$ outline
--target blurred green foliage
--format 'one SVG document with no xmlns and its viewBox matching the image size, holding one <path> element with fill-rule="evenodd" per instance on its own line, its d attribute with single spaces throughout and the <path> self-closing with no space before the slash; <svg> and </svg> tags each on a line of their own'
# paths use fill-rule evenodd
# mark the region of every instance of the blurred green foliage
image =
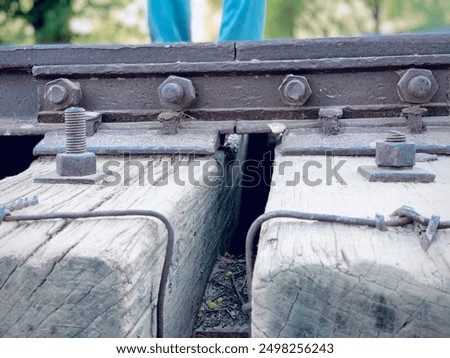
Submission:
<svg viewBox="0 0 450 358">
<path fill-rule="evenodd" d="M 295 37 L 295 31 L 300 19 L 300 16 L 307 6 L 308 0 L 269 0 L 267 4 L 266 27 L 265 36 L 268 38 L 290 38 Z"/>
<path fill-rule="evenodd" d="M 307 0 L 267 0 L 267 15 L 266 38 L 314 37 L 321 36 L 356 35 L 362 34 L 427 31 L 438 31 L 442 30 L 449 31 L 450 26 L 450 0 L 317 0 L 313 1 Z"/>
<path fill-rule="evenodd" d="M 123 12 L 131 2 L 126 0 L 0 0 L 0 44 L 4 45 L 15 44 L 54 43 L 117 43 L 121 42 L 128 43 L 148 42 L 148 36 L 145 28 L 140 27 L 137 23 L 128 23 L 123 17 Z M 145 5 L 140 13 L 141 19 L 140 24 L 145 23 Z"/>
<path fill-rule="evenodd" d="M 0 44 L 67 43 L 144 43 L 149 41 L 146 25 L 146 0 L 0 0 Z M 450 30 L 450 0 L 267 0 L 267 13 L 265 37 L 268 39 L 281 38 L 332 36 L 383 33 Z M 220 13 L 223 0 L 207 0 L 212 15 Z M 134 6 L 134 16 L 125 15 L 130 6 Z M 211 37 L 216 36 L 216 31 L 209 31 Z M 214 41 L 215 37 L 208 40 Z"/>
</svg>

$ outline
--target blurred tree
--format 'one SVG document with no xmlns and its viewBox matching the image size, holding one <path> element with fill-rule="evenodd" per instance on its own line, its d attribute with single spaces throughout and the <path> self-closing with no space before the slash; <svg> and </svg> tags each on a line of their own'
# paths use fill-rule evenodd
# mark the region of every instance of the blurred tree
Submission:
<svg viewBox="0 0 450 358">
<path fill-rule="evenodd" d="M 370 9 L 371 10 L 374 22 L 374 32 L 378 34 L 379 32 L 380 34 L 380 8 L 382 4 L 383 0 L 365 0 L 367 5 Z M 394 0 L 395 3 L 396 0 Z"/>
<path fill-rule="evenodd" d="M 367 21 L 370 16 L 368 7 L 359 0 L 318 0 L 314 1 L 298 0 L 267 0 L 267 13 L 266 34 L 267 38 L 315 37 L 320 36 L 325 37 L 330 36 L 358 34 L 370 32 Z"/>
<path fill-rule="evenodd" d="M 292 38 L 296 37 L 296 30 L 301 12 L 305 10 L 305 0 L 268 0 L 267 4 L 266 27 L 265 35 L 267 39 L 280 38 Z"/>
<path fill-rule="evenodd" d="M 449 30 L 450 20 L 450 1 L 446 0 L 380 0 L 381 14 L 385 16 L 384 22 L 389 22 L 394 23 L 394 27 L 396 31 L 430 31 Z"/>
<path fill-rule="evenodd" d="M 142 0 L 0 0 L 0 44 L 21 44 L 70 42 L 75 43 L 144 43 L 149 42 L 146 19 L 146 1 Z M 450 30 L 450 0 L 267 0 L 266 38 L 285 38 L 331 36 L 439 30 Z M 210 15 L 220 15 L 223 0 L 207 0 L 210 10 Z M 215 16 L 208 16 L 208 38 L 212 41 L 216 41 L 218 29 L 212 20 Z"/>
<path fill-rule="evenodd" d="M 139 8 L 138 3 L 134 5 L 133 20 L 124 16 L 125 10 L 130 6 L 130 2 L 126 0 L 1 0 L 0 5 L 0 44 L 62 43 L 84 43 L 88 42 L 105 43 L 123 42 L 127 43 L 148 42 L 148 37 L 145 22 L 145 9 Z"/>
<path fill-rule="evenodd" d="M 72 38 L 72 34 L 69 28 L 69 21 L 73 15 L 73 11 L 71 5 L 71 0 L 36 0 L 32 1 L 20 0 L 4 0 L 0 6 L 0 12 L 3 16 L 0 26 L 11 26 L 11 22 L 15 22 L 27 26 L 31 26 L 33 30 L 35 41 L 39 43 L 47 43 L 70 42 Z M 0 41 L 4 43 L 10 42 L 10 40 L 14 40 L 13 33 L 5 33 L 2 31 Z"/>
<path fill-rule="evenodd" d="M 373 33 L 385 33 L 442 30 L 448 31 L 450 27 L 450 0 L 317 0 L 313 1 L 299 0 L 267 0 L 267 13 L 266 34 L 267 38 L 355 35 Z"/>
</svg>

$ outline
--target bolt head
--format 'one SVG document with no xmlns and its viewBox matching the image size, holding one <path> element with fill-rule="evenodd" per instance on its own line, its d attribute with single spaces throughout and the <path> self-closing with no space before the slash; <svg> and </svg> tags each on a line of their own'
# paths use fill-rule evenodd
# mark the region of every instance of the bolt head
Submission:
<svg viewBox="0 0 450 358">
<path fill-rule="evenodd" d="M 428 103 L 436 93 L 438 89 L 438 85 L 431 71 L 423 69 L 410 69 L 404 73 L 397 85 L 397 91 L 400 98 L 403 102 L 418 104 Z"/>
<path fill-rule="evenodd" d="M 412 95 L 418 98 L 423 98 L 427 97 L 430 93 L 432 89 L 432 84 L 429 78 L 428 78 L 424 76 L 417 76 L 413 78 L 412 78 L 408 84 L 407 88 L 407 92 Z"/>
<path fill-rule="evenodd" d="M 288 75 L 283 81 L 279 88 L 281 99 L 283 103 L 292 106 L 303 106 L 308 100 L 312 93 L 311 89 L 307 80 L 305 77 L 301 76 Z"/>
<path fill-rule="evenodd" d="M 53 85 L 48 88 L 46 95 L 49 101 L 54 104 L 59 104 L 65 101 L 68 97 L 68 92 L 66 88 L 60 85 Z"/>
<path fill-rule="evenodd" d="M 304 83 L 302 81 L 298 80 L 293 80 L 288 82 L 284 88 L 284 93 L 287 98 L 292 99 L 290 100 L 298 101 L 305 95 L 306 91 L 306 87 Z"/>
<path fill-rule="evenodd" d="M 157 89 L 160 102 L 163 108 L 168 109 L 180 111 L 189 107 L 190 104 L 195 100 L 196 96 L 195 89 L 191 80 L 175 76 L 169 76 Z"/>
<path fill-rule="evenodd" d="M 96 157 L 94 153 L 86 152 L 87 153 L 75 154 L 69 154 L 65 153 L 61 154 L 57 154 L 56 159 L 56 171 L 58 175 L 66 177 L 79 177 L 91 175 L 95 174 L 97 170 L 96 161 Z"/>
<path fill-rule="evenodd" d="M 415 164 L 415 144 L 410 142 L 376 142 L 376 164 L 383 167 L 402 168 L 412 168 Z"/>
<path fill-rule="evenodd" d="M 183 87 L 176 83 L 166 83 L 168 84 L 164 85 L 161 91 L 161 94 L 164 100 L 170 103 L 180 103 L 182 100 L 184 96 L 184 91 Z"/>
<path fill-rule="evenodd" d="M 63 110 L 70 107 L 80 105 L 82 97 L 81 89 L 78 83 L 76 83 L 64 78 L 61 78 L 56 80 L 48 82 L 45 86 L 44 99 L 53 110 Z"/>
</svg>

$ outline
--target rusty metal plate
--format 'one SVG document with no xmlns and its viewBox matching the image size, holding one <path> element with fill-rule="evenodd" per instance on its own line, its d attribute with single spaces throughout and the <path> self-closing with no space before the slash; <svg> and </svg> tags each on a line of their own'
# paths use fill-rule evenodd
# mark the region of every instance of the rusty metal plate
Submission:
<svg viewBox="0 0 450 358">
<path fill-rule="evenodd" d="M 14 136 L 37 135 L 43 135 L 48 132 L 63 131 L 65 127 L 63 122 L 59 123 L 54 123 L 48 124 L 35 121 L 21 121 L 19 126 L 15 120 L 6 120 L 0 122 L 0 136 Z M 236 121 L 216 121 L 212 122 L 202 121 L 186 121 L 180 123 L 180 129 L 205 130 L 217 131 L 221 134 L 230 134 L 235 133 Z M 117 122 L 115 123 L 105 123 L 101 124 L 101 129 L 110 130 L 118 130 L 122 131 L 129 130 L 140 130 L 144 131 L 151 130 L 161 130 L 163 124 L 159 122 Z"/>
<path fill-rule="evenodd" d="M 436 175 L 419 168 L 397 169 L 392 169 L 382 168 L 375 166 L 360 166 L 357 171 L 370 182 L 384 182 L 388 183 L 395 182 L 406 182 L 425 183 L 429 183 L 435 180 Z"/>
<path fill-rule="evenodd" d="M 87 151 L 102 155 L 121 155 L 125 153 L 134 154 L 188 154 L 207 155 L 214 154 L 218 148 L 220 143 L 218 130 L 209 130 L 202 131 L 185 129 L 178 132 L 177 135 L 161 135 L 160 130 L 150 130 L 146 131 L 138 130 L 117 131 L 113 130 L 100 130 L 93 136 L 87 138 Z M 39 144 L 34 148 L 34 155 L 38 156 L 47 155 L 54 155 L 65 152 L 65 145 L 66 137 L 64 132 L 49 132 Z"/>
<path fill-rule="evenodd" d="M 380 69 L 360 70 L 350 69 L 330 72 L 319 69 L 304 76 L 308 81 L 312 94 L 303 106 L 295 106 L 284 103 L 278 89 L 287 76 L 285 72 L 265 72 L 255 75 L 251 69 L 241 74 L 231 75 L 234 71 L 218 73 L 213 71 L 183 76 L 191 81 L 195 88 L 196 98 L 185 111 L 198 120 L 280 120 L 318 118 L 318 111 L 324 107 L 341 107 L 345 118 L 358 118 L 396 116 L 401 116 L 401 112 L 407 105 L 398 97 L 397 84 L 401 77 L 402 70 L 408 69 L 386 65 Z M 45 101 L 46 86 L 49 81 L 62 77 L 67 78 L 79 85 L 83 93 L 83 97 L 79 105 L 87 110 L 102 113 L 104 121 L 108 122 L 132 120 L 139 121 L 156 120 L 158 115 L 165 110 L 161 105 L 158 95 L 158 89 L 167 77 L 167 73 L 161 74 L 136 73 L 132 67 L 128 73 L 124 67 L 123 74 L 111 76 L 95 72 L 101 69 L 102 65 L 89 67 L 89 71 L 76 74 L 76 66 L 58 66 L 62 70 L 66 68 L 75 73 L 69 76 L 66 72 L 55 71 L 51 77 L 37 78 L 37 88 L 40 105 L 39 122 L 56 123 L 60 112 L 53 110 L 52 105 Z M 447 115 L 447 83 L 448 69 L 435 68 L 432 72 L 440 88 L 426 105 L 429 115 Z M 304 72 L 291 68 L 292 74 L 304 74 Z M 244 65 L 239 63 L 233 63 L 236 67 Z"/>
<path fill-rule="evenodd" d="M 333 136 L 325 136 L 317 129 L 301 129 L 289 130 L 283 137 L 280 147 L 281 154 L 285 156 L 290 155 L 322 155 L 329 151 L 335 155 L 354 156 L 375 156 L 375 142 L 384 140 L 388 130 L 394 129 L 405 132 L 407 129 L 400 127 L 392 127 L 388 128 L 371 128 L 369 133 L 367 128 L 344 128 L 343 133 Z M 420 152 L 434 154 L 450 154 L 450 127 L 437 127 L 435 128 L 429 128 L 427 132 L 420 134 L 407 134 L 408 141 L 416 143 L 416 152 Z"/>
<path fill-rule="evenodd" d="M 55 172 L 50 173 L 40 176 L 36 177 L 34 180 L 35 183 L 52 184 L 79 184 L 90 185 L 98 183 L 107 176 L 103 173 L 99 172 L 95 174 L 91 175 L 76 177 L 66 177 L 58 175 L 55 170 Z"/>
</svg>

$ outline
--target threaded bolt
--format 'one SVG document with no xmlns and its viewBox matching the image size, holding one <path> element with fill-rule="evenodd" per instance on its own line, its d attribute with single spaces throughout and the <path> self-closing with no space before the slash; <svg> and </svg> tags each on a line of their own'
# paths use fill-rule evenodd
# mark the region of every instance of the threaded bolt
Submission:
<svg viewBox="0 0 450 358">
<path fill-rule="evenodd" d="M 397 143 L 406 142 L 406 135 L 403 133 L 397 131 L 391 130 L 390 130 L 388 135 L 385 141 L 388 142 L 395 142 Z"/>
<path fill-rule="evenodd" d="M 387 168 L 412 168 L 415 163 L 415 144 L 411 142 L 406 142 L 406 134 L 393 130 L 391 130 L 388 135 L 385 141 L 376 142 L 376 150 L 375 159 L 377 166 Z"/>
<path fill-rule="evenodd" d="M 71 154 L 76 154 L 85 153 L 87 148 L 86 141 L 86 113 L 85 109 L 77 107 L 72 107 L 65 110 L 65 120 L 66 142 L 66 153 Z"/>
</svg>

